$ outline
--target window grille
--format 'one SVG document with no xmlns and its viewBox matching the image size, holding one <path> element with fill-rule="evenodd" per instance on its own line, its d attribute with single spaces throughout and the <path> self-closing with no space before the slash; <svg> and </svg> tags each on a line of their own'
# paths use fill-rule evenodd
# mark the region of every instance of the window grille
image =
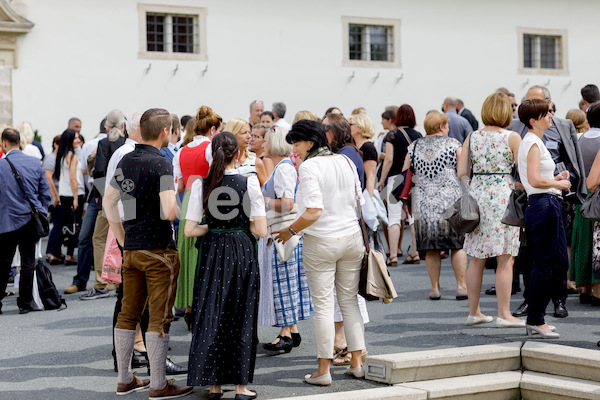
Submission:
<svg viewBox="0 0 600 400">
<path fill-rule="evenodd" d="M 146 50 L 150 52 L 183 53 L 199 53 L 199 40 L 197 18 L 192 15 L 172 15 L 168 14 L 146 13 Z"/>
<path fill-rule="evenodd" d="M 523 68 L 546 69 L 563 69 L 562 38 L 558 36 L 542 35 L 524 34 L 523 39 Z"/>
<path fill-rule="evenodd" d="M 349 60 L 375 61 L 394 62 L 393 26 L 367 25 L 349 24 Z"/>
</svg>

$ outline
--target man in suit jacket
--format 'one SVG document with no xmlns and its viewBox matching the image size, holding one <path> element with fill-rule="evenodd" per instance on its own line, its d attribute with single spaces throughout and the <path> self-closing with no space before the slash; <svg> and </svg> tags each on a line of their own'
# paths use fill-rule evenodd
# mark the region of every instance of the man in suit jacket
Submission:
<svg viewBox="0 0 600 400">
<path fill-rule="evenodd" d="M 442 108 L 445 114 L 449 119 L 449 131 L 448 136 L 456 139 L 462 144 L 468 135 L 468 134 L 472 132 L 472 128 L 469 122 L 463 117 L 458 115 L 457 110 L 457 99 L 453 97 L 447 97 L 444 101 Z"/>
<path fill-rule="evenodd" d="M 583 162 L 580 149 L 578 145 L 576 132 L 572 121 L 552 116 L 552 126 L 546 130 L 542 140 L 548 149 L 555 163 L 562 163 L 569 172 L 572 185 L 572 192 L 566 200 L 572 203 L 581 204 L 587 195 Z M 565 307 L 565 303 L 567 296 L 566 276 L 560 277 L 553 283 L 551 288 L 553 301 L 555 306 L 554 317 L 567 317 L 568 313 Z M 525 288 L 524 295 L 525 301 L 512 315 L 519 316 L 527 315 L 527 290 L 529 278 L 531 271 L 531 256 L 527 250 L 522 249 L 516 262 L 520 265 L 523 273 Z M 547 88 L 540 86 L 533 86 L 527 91 L 526 100 L 540 99 L 547 102 L 549 106 L 552 102 L 550 94 Z M 529 131 L 520 120 L 513 120 L 508 129 L 519 133 L 523 137 Z M 567 237 L 567 243 L 570 243 L 570 237 Z M 559 173 L 558 169 L 555 174 Z"/>
<path fill-rule="evenodd" d="M 474 131 L 478 129 L 479 124 L 477 120 L 470 110 L 466 109 L 462 100 L 461 99 L 457 99 L 457 113 L 468 121 Z"/>
<path fill-rule="evenodd" d="M 35 247 L 38 237 L 32 214 L 32 210 L 28 199 L 32 202 L 35 208 L 47 213 L 47 209 L 52 199 L 44 171 L 38 159 L 24 154 L 19 148 L 20 144 L 20 133 L 14 129 L 8 128 L 2 132 L 1 139 L 2 149 L 6 155 L 4 159 L 0 160 L 0 209 L 4 215 L 0 222 L 0 242 L 2 246 L 0 253 L 0 301 L 4 298 L 12 261 L 18 245 L 21 258 L 21 275 L 17 302 L 20 315 L 31 311 L 33 280 L 35 265 Z M 26 194 L 16 179 L 12 169 L 7 159 L 13 164 L 15 169 L 21 177 Z M 2 306 L 0 302 L 0 314 Z"/>
</svg>

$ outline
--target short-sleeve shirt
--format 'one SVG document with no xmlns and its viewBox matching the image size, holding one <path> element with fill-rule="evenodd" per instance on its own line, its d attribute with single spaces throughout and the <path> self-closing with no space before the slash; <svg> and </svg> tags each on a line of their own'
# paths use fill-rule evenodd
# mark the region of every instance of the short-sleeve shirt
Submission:
<svg viewBox="0 0 600 400">
<path fill-rule="evenodd" d="M 125 155 L 119 163 L 110 184 L 114 188 L 119 190 L 124 212 L 124 219 L 123 224 L 125 232 L 124 250 L 144 250 L 165 249 L 169 244 L 174 244 L 172 227 L 169 221 L 163 217 L 160 199 L 160 193 L 164 191 L 175 190 L 171 164 L 162 155 L 158 149 L 152 146 L 143 144 L 136 144 L 135 149 L 131 152 Z"/>
<path fill-rule="evenodd" d="M 53 172 L 55 171 L 56 158 L 56 154 L 54 153 L 51 153 L 47 154 L 43 161 L 43 169 L 46 170 Z M 53 177 L 53 180 L 56 188 L 58 188 L 58 181 L 57 179 Z"/>
<path fill-rule="evenodd" d="M 361 188 L 365 188 L 365 177 L 364 166 L 363 161 L 355 147 L 350 145 L 345 145 L 339 150 L 338 150 L 337 154 L 344 155 L 350 159 L 354 164 L 356 168 L 361 187 Z"/>
<path fill-rule="evenodd" d="M 406 156 L 408 147 L 411 143 L 418 139 L 423 137 L 421 133 L 411 128 L 403 128 L 412 142 L 409 143 L 400 129 L 396 129 L 388 133 L 385 139 L 385 143 L 390 143 L 393 147 L 393 163 L 387 176 L 394 176 L 402 173 L 402 170 Z"/>
</svg>

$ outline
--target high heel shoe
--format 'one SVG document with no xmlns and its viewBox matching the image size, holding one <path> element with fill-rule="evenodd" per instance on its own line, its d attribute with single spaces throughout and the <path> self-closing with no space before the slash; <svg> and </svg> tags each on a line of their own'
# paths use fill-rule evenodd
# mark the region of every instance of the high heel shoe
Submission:
<svg viewBox="0 0 600 400">
<path fill-rule="evenodd" d="M 292 339 L 293 347 L 298 347 L 301 343 L 301 337 L 300 333 L 293 333 L 292 331 L 291 335 Z"/>
<path fill-rule="evenodd" d="M 331 385 L 332 381 L 332 378 L 330 373 L 328 373 L 315 378 L 311 378 L 311 374 L 307 374 L 304 378 L 305 382 L 314 385 L 323 386 L 327 386 Z"/>
<path fill-rule="evenodd" d="M 543 339 L 556 339 L 561 338 L 559 334 L 555 332 L 546 332 L 542 330 L 537 326 L 533 326 L 527 324 L 525 325 L 528 336 L 530 337 L 535 333 L 539 334 Z"/>
<path fill-rule="evenodd" d="M 291 337 L 284 336 L 278 335 L 279 340 L 276 344 L 270 343 L 263 343 L 262 347 L 266 350 L 271 351 L 279 351 L 283 350 L 286 354 L 292 351 L 293 345 L 293 341 Z"/>
</svg>

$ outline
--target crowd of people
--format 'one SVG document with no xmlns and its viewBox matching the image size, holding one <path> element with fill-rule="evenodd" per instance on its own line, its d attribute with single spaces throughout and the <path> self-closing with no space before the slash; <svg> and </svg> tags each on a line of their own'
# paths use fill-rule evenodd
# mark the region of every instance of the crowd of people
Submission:
<svg viewBox="0 0 600 400">
<path fill-rule="evenodd" d="M 318 369 L 303 378 L 310 385 L 331 385 L 330 364 L 347 365 L 346 374 L 363 379 L 363 358 L 367 353 L 363 326 L 370 320 L 364 298 L 357 294 L 365 240 L 386 255 L 388 267 L 397 266 L 404 253 L 401 245 L 405 231 L 412 236 L 402 264 L 425 264 L 431 283 L 430 300 L 440 300 L 441 259 L 449 256 L 456 280 L 456 300 L 469 300 L 468 326 L 494 322 L 494 317 L 482 314 L 479 304 L 484 268 L 495 265 L 495 286 L 487 291 L 497 294 L 496 328 L 522 328 L 547 340 L 561 336 L 544 318 L 548 303 L 553 300 L 555 317 L 568 317 L 565 301 L 569 292 L 578 293 L 581 303 L 600 307 L 600 224 L 582 218 L 581 204 L 600 184 L 600 93 L 595 84 L 583 87 L 580 108 L 568 111 L 566 119 L 558 118 L 548 89 L 533 85 L 518 106 L 514 95 L 502 87 L 485 99 L 480 114 L 483 127 L 459 98 L 447 97 L 441 111 L 428 111 L 420 133 L 412 106 L 388 106 L 381 115 L 382 132 L 377 133 L 363 106 L 346 118 L 338 107 L 330 107 L 321 118 L 309 110 L 299 111 L 291 124 L 285 120 L 286 104 L 277 101 L 268 112 L 260 100 L 251 101 L 249 117 L 225 120 L 205 104 L 192 116 L 179 117 L 157 107 L 126 117 L 120 110 L 111 110 L 101 122 L 98 136 L 84 142 L 79 118 L 69 119 L 67 129 L 52 140 L 52 152 L 44 153 L 27 122 L 2 129 L 0 204 L 8 217 L 0 221 L 0 238 L 7 250 L 0 255 L 0 301 L 8 294 L 7 284 L 15 273 L 11 268 L 17 247 L 20 253 L 19 314 L 33 311 L 35 247 L 39 239 L 31 209 L 50 213 L 52 224 L 44 257 L 50 265 L 77 265 L 77 272 L 65 294 L 81 293 L 80 300 L 104 299 L 117 290 L 113 327 L 115 370 L 118 374 L 117 395 L 149 388 L 150 398 L 175 398 L 191 393 L 194 386 L 208 386 L 211 400 L 223 396 L 222 385 L 236 384 L 236 400 L 256 399 L 257 393 L 247 388 L 254 378 L 258 324 L 279 327 L 278 337 L 261 345 L 268 351 L 288 353 L 301 344 L 300 321 L 313 319 Z M 447 210 L 462 196 L 465 181 L 480 209 L 480 222 L 473 232 L 457 233 L 446 219 Z M 174 364 L 167 356 L 170 322 L 181 314 L 192 334 L 187 368 Z M 523 188 L 528 195 L 524 229 L 501 223 L 513 188 Z M 520 273 L 525 285 L 524 302 L 511 314 L 510 299 L 520 288 Z M 117 278 L 107 273 L 105 258 L 111 252 L 118 255 Z M 187 373 L 187 386 L 177 386 L 165 375 Z M 138 378 L 131 369 L 148 364 L 150 380 Z M 357 216 L 361 207 L 368 229 L 364 238 Z M 95 273 L 93 286 L 86 291 L 92 268 Z"/>
</svg>

